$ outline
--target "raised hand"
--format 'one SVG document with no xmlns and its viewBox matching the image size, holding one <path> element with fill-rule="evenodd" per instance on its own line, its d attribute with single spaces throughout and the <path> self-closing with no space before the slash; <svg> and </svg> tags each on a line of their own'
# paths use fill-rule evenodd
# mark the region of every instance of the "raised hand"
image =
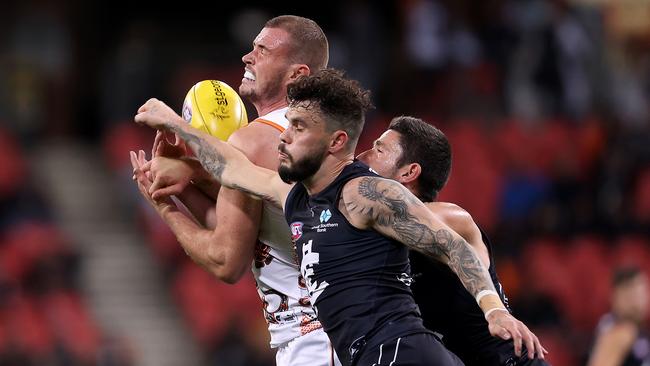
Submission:
<svg viewBox="0 0 650 366">
<path fill-rule="evenodd" d="M 159 156 L 141 165 L 140 169 L 144 172 L 149 174 L 151 178 L 151 184 L 149 187 L 149 193 L 155 201 L 173 195 L 179 195 L 190 185 L 194 175 L 194 170 L 200 168 L 200 163 L 189 159 L 175 159 Z"/>
<path fill-rule="evenodd" d="M 152 148 L 152 158 L 160 156 L 172 158 L 179 158 L 187 155 L 187 148 L 182 140 L 174 133 L 163 131 L 157 131 Z"/>
<path fill-rule="evenodd" d="M 133 169 L 133 179 L 136 183 L 141 194 L 156 210 L 160 212 L 165 209 L 170 208 L 176 208 L 172 201 L 168 197 L 157 200 L 155 200 L 149 192 L 152 182 L 150 176 L 143 167 L 149 163 L 146 159 L 144 151 L 140 150 L 137 155 L 134 151 L 130 151 L 130 156 Z"/>
<path fill-rule="evenodd" d="M 176 125 L 185 124 L 185 121 L 168 106 L 160 100 L 153 98 L 151 98 L 139 108 L 134 119 L 136 123 L 148 126 L 155 129 L 162 130 L 170 130 Z"/>
</svg>

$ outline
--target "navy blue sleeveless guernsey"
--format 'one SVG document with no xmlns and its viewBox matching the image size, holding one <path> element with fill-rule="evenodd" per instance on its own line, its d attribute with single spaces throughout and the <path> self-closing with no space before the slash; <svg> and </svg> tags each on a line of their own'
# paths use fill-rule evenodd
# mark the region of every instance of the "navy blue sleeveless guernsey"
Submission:
<svg viewBox="0 0 650 366">
<path fill-rule="evenodd" d="M 410 288 L 411 279 L 407 247 L 372 230 L 361 230 L 352 226 L 338 209 L 341 191 L 345 184 L 352 179 L 364 176 L 377 176 L 364 164 L 356 161 L 344 168 L 340 175 L 322 191 L 310 197 L 300 182 L 293 187 L 287 198 L 285 206 L 285 216 L 291 228 L 292 237 L 301 266 L 301 272 L 307 284 L 312 302 L 315 306 L 320 321 L 333 344 L 341 362 L 345 365 L 351 365 L 365 347 L 371 347 L 392 339 L 412 334 L 430 332 L 424 327 Z"/>
</svg>

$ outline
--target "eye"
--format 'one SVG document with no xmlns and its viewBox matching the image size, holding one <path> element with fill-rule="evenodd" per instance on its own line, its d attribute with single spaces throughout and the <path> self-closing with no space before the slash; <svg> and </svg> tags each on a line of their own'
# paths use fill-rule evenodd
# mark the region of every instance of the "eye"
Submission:
<svg viewBox="0 0 650 366">
<path fill-rule="evenodd" d="M 305 129 L 304 128 L 299 122 L 292 122 L 291 125 L 292 129 L 295 131 L 299 132 Z"/>
</svg>

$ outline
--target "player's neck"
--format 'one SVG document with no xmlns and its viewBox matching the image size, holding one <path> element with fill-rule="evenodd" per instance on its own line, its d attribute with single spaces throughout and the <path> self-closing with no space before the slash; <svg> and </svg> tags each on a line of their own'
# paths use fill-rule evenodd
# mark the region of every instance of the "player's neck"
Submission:
<svg viewBox="0 0 650 366">
<path fill-rule="evenodd" d="M 335 180 L 346 166 L 352 163 L 354 158 L 354 154 L 349 154 L 339 157 L 332 155 L 328 155 L 319 169 L 313 176 L 307 179 L 302 182 L 310 196 L 319 193 Z"/>
<path fill-rule="evenodd" d="M 253 103 L 257 111 L 259 117 L 269 114 L 274 111 L 288 106 L 285 96 L 283 98 L 276 100 Z"/>
</svg>

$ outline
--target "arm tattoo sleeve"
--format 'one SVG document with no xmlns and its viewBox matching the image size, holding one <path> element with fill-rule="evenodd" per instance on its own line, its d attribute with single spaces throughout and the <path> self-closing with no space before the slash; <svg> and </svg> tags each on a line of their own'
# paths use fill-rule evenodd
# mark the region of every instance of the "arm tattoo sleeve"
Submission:
<svg viewBox="0 0 650 366">
<path fill-rule="evenodd" d="M 214 177 L 224 186 L 232 188 L 261 199 L 269 201 L 281 207 L 281 203 L 274 195 L 262 190 L 256 191 L 231 181 L 227 182 L 223 181 L 222 176 L 228 162 L 220 151 L 206 141 L 198 136 L 183 131 L 179 128 L 172 125 L 171 130 L 179 135 L 195 153 L 199 161 L 206 171 Z"/>
<path fill-rule="evenodd" d="M 194 151 L 197 157 L 205 169 L 207 171 L 220 181 L 226 165 L 226 161 L 223 156 L 204 140 L 197 136 L 184 131 L 170 123 L 171 127 L 170 129 L 186 142 L 190 148 Z"/>
<path fill-rule="evenodd" d="M 415 198 L 399 183 L 372 177 L 365 177 L 360 181 L 358 192 L 362 197 L 371 202 L 370 204 L 353 203 L 349 208 L 353 211 L 357 211 L 369 216 L 378 225 L 393 229 L 399 240 L 409 247 L 419 251 L 433 258 L 446 260 L 449 266 L 453 270 L 470 293 L 475 296 L 482 290 L 494 288 L 488 273 L 485 269 L 477 256 L 466 241 L 460 237 L 455 238 L 450 231 L 446 229 L 434 230 L 419 221 L 409 210 L 409 206 L 417 202 Z M 374 205 L 378 209 L 373 209 Z"/>
</svg>

